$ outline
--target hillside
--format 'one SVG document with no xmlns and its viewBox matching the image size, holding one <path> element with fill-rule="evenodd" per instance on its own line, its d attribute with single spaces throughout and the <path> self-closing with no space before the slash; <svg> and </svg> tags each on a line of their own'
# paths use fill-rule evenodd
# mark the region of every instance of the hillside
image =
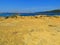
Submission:
<svg viewBox="0 0 60 45">
<path fill-rule="evenodd" d="M 12 17 L 4 18 L 6 17 L 1 17 L 0 20 L 0 45 L 60 45 L 60 16 L 45 16 L 47 15 L 41 16 L 42 15 L 38 16 L 22 16 Z"/>
</svg>

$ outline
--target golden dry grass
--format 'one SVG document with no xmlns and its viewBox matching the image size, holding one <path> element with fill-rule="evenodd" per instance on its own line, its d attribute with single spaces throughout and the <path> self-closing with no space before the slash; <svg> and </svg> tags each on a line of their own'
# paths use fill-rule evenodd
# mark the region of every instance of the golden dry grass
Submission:
<svg viewBox="0 0 60 45">
<path fill-rule="evenodd" d="M 5 17 L 0 18 L 0 45 L 60 45 L 60 16 L 24 16 L 26 17 L 22 16 L 17 16 L 17 18 L 11 18 L 11 17 L 7 19 L 3 18 Z"/>
</svg>

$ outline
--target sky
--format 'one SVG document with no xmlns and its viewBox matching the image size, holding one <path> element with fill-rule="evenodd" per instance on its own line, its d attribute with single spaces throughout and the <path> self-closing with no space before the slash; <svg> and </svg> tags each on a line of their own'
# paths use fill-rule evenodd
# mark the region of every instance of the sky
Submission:
<svg viewBox="0 0 60 45">
<path fill-rule="evenodd" d="M 50 10 L 60 9 L 60 0 L 0 0 L 0 12 L 21 12 L 19 13 L 24 12 L 37 12 Z"/>
</svg>

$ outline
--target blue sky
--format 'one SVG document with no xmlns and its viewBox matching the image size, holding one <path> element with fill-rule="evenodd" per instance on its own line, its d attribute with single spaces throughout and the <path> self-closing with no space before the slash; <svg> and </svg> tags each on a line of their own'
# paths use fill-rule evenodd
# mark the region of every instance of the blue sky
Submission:
<svg viewBox="0 0 60 45">
<path fill-rule="evenodd" d="M 0 0 L 0 12 L 36 12 L 49 10 L 60 9 L 60 0 Z"/>
</svg>

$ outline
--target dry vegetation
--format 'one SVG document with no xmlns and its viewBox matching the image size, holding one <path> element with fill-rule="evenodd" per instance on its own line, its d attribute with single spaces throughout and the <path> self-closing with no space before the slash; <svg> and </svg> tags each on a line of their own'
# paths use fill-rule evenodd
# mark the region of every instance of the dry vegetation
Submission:
<svg viewBox="0 0 60 45">
<path fill-rule="evenodd" d="M 60 45 L 60 16 L 49 16 L 43 15 L 45 16 L 23 16 L 9 17 L 0 17 L 0 45 Z"/>
</svg>

